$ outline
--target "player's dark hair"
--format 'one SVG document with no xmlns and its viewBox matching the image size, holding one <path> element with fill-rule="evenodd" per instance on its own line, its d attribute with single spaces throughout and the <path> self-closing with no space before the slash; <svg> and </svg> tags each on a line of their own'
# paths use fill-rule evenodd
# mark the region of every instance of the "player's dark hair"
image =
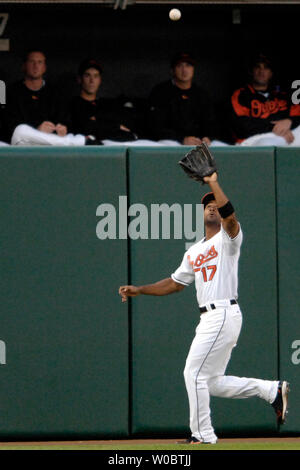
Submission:
<svg viewBox="0 0 300 470">
<path fill-rule="evenodd" d="M 37 47 L 38 48 L 31 48 L 26 51 L 23 57 L 23 63 L 25 63 L 28 59 L 29 55 L 34 52 L 42 53 L 46 60 L 46 53 L 41 49 Z"/>
</svg>

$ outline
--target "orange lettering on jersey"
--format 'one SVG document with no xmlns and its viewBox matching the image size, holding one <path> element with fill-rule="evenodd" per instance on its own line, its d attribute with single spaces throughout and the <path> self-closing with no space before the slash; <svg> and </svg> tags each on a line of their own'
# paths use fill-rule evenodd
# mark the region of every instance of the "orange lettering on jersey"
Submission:
<svg viewBox="0 0 300 470">
<path fill-rule="evenodd" d="M 203 281 L 206 282 L 211 281 L 216 273 L 217 267 L 216 265 L 209 265 L 211 266 L 203 267 L 201 270 L 203 277 Z M 207 276 L 208 270 L 211 270 L 210 276 L 208 279 Z"/>
<path fill-rule="evenodd" d="M 189 254 L 187 257 L 189 263 L 193 268 L 194 263 L 191 259 Z"/>
<path fill-rule="evenodd" d="M 262 113 L 261 106 L 261 102 L 257 100 L 252 100 L 251 105 L 252 110 L 251 108 L 252 113 L 251 113 L 253 117 L 260 117 Z"/>
<path fill-rule="evenodd" d="M 194 272 L 200 271 L 201 268 L 200 267 L 205 263 L 213 259 L 218 256 L 218 254 L 214 246 L 212 246 L 206 255 L 200 254 L 199 254 L 194 262 L 191 261 L 189 256 L 188 255 L 189 260 Z"/>
<path fill-rule="evenodd" d="M 202 265 L 203 261 L 205 258 L 206 257 L 202 254 L 199 254 L 196 259 L 194 263 L 194 266 L 199 267 Z"/>
<path fill-rule="evenodd" d="M 217 266 L 215 265 L 209 265 L 211 266 L 207 266 L 207 270 L 211 270 L 210 276 L 209 279 L 210 282 L 213 278 L 216 272 Z"/>
<path fill-rule="evenodd" d="M 204 266 L 201 270 L 203 277 L 204 282 L 207 282 L 207 279 L 206 270 Z"/>
<path fill-rule="evenodd" d="M 252 100 L 251 103 L 251 113 L 252 117 L 267 119 L 269 116 L 278 112 L 287 110 L 287 101 L 283 99 L 281 99 L 275 98 L 274 100 L 270 100 L 263 103 L 256 99 Z"/>
<path fill-rule="evenodd" d="M 287 110 L 287 101 L 285 100 L 280 100 L 278 101 L 279 105 L 279 109 L 280 111 L 285 110 Z"/>
</svg>

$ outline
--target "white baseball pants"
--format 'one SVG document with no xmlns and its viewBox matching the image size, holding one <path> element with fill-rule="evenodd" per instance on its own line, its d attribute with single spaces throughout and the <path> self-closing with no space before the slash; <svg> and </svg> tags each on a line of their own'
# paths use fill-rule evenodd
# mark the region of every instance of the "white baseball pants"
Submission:
<svg viewBox="0 0 300 470">
<path fill-rule="evenodd" d="M 167 146 L 179 146 L 183 145 L 178 141 L 174 140 L 162 140 L 156 141 L 145 139 L 139 139 L 135 141 L 121 142 L 106 139 L 102 141 L 104 146 L 105 145 L 113 145 L 134 146 L 160 146 L 158 147 Z M 229 145 L 225 143 L 220 141 L 215 140 L 211 142 L 212 147 L 213 146 L 224 146 Z"/>
<path fill-rule="evenodd" d="M 272 132 L 262 134 L 258 134 L 250 137 L 246 139 L 238 145 L 245 146 L 281 146 L 296 147 L 300 146 L 300 126 L 299 126 L 291 131 L 294 137 L 294 141 L 292 143 L 288 144 L 284 138 L 275 134 Z"/>
<path fill-rule="evenodd" d="M 16 127 L 12 136 L 11 143 L 13 145 L 27 146 L 42 145 L 65 146 L 80 146 L 85 145 L 85 137 L 79 133 L 75 135 L 70 133 L 65 136 L 59 136 L 55 134 L 43 132 L 36 129 L 26 124 L 21 124 Z"/>
<path fill-rule="evenodd" d="M 210 417 L 210 396 L 242 399 L 254 396 L 259 397 L 270 403 L 274 401 L 277 393 L 278 381 L 273 381 L 242 377 L 226 376 L 224 374 L 231 356 L 231 351 L 236 344 L 239 336 L 242 324 L 242 315 L 238 305 L 231 305 L 227 300 L 227 306 L 219 306 L 217 301 L 217 308 L 201 315 L 200 322 L 196 329 L 196 334 L 190 348 L 184 372 L 184 377 L 189 400 L 190 416 L 190 428 L 193 436 L 201 441 L 214 443 L 217 439 Z"/>
</svg>

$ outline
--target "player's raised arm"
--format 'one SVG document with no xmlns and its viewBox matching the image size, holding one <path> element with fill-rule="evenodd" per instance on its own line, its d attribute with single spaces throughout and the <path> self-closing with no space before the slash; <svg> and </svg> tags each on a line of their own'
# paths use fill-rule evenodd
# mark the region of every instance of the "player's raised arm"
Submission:
<svg viewBox="0 0 300 470">
<path fill-rule="evenodd" d="M 168 295 L 183 290 L 184 285 L 177 283 L 171 278 L 167 278 L 152 284 L 141 286 L 126 285 L 119 288 L 119 293 L 122 298 L 122 302 L 126 302 L 128 297 L 135 297 L 139 295 L 150 295 L 159 296 Z"/>
<path fill-rule="evenodd" d="M 231 203 L 227 197 L 224 193 L 218 182 L 217 172 L 214 172 L 212 175 L 203 177 L 205 183 L 209 184 L 212 191 L 217 205 L 218 211 L 221 217 L 221 222 L 225 231 L 226 231 L 231 238 L 235 238 L 239 231 L 240 227 L 233 207 Z"/>
<path fill-rule="evenodd" d="M 209 184 L 213 193 L 216 203 L 218 211 L 221 217 L 221 222 L 224 229 L 231 238 L 235 238 L 239 231 L 239 225 L 232 205 L 229 200 L 223 192 L 218 182 L 217 168 L 215 160 L 206 144 L 203 141 L 202 144 L 191 150 L 178 162 L 182 168 L 189 177 L 197 181 L 204 183 Z"/>
</svg>

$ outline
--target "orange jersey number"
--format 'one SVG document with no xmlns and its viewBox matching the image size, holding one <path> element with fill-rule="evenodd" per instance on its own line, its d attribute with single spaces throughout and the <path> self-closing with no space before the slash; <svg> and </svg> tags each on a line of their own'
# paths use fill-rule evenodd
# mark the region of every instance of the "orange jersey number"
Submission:
<svg viewBox="0 0 300 470">
<path fill-rule="evenodd" d="M 217 266 L 215 265 L 210 265 L 212 266 L 203 267 L 201 270 L 203 277 L 204 282 L 211 281 L 213 278 L 216 272 Z M 208 270 L 212 271 L 209 273 L 206 271 Z M 210 274 L 209 277 L 208 279 L 208 274 Z"/>
</svg>

